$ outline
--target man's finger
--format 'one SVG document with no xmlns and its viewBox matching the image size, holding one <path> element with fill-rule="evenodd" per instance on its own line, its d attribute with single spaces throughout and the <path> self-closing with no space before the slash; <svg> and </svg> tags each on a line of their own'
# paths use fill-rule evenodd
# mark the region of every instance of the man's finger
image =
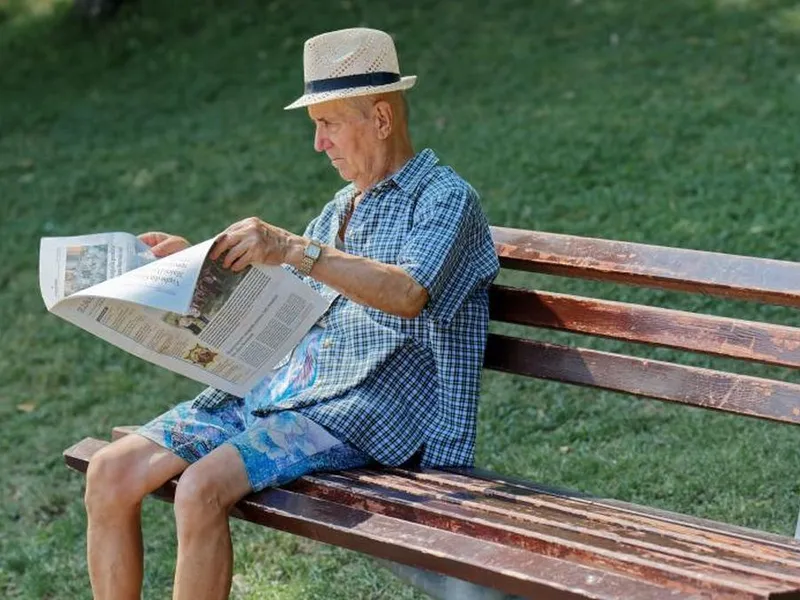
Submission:
<svg viewBox="0 0 800 600">
<path fill-rule="evenodd" d="M 166 239 L 151 248 L 151 250 L 155 256 L 160 257 L 166 256 L 173 254 L 182 250 L 189 246 L 188 242 L 185 239 L 175 236 Z"/>
<path fill-rule="evenodd" d="M 155 232 L 149 232 L 143 233 L 137 236 L 138 239 L 147 245 L 151 247 L 155 246 L 163 241 L 170 236 L 166 233 L 154 231 Z"/>
<path fill-rule="evenodd" d="M 230 246 L 235 242 L 228 233 L 228 229 L 226 231 L 218 235 L 213 244 L 209 257 L 213 260 L 217 260 L 222 253 L 229 249 Z"/>
<path fill-rule="evenodd" d="M 235 261 L 231 264 L 230 269 L 235 272 L 238 272 L 244 269 L 253 263 L 251 252 L 247 251 Z"/>
<path fill-rule="evenodd" d="M 241 241 L 228 250 L 222 265 L 225 268 L 230 268 L 233 262 L 248 252 L 249 246 L 251 245 L 243 241 Z"/>
</svg>

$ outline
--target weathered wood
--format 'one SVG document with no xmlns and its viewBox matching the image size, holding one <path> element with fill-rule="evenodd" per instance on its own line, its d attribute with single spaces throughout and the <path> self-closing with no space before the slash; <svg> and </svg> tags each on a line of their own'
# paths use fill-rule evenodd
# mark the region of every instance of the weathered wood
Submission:
<svg viewBox="0 0 800 600">
<path fill-rule="evenodd" d="M 420 489 L 457 503 L 468 502 L 489 513 L 511 513 L 521 524 L 538 530 L 540 524 L 552 523 L 556 526 L 615 541 L 624 541 L 632 546 L 648 547 L 657 551 L 682 557 L 695 554 L 698 562 L 708 561 L 721 564 L 732 561 L 740 568 L 745 565 L 779 574 L 790 574 L 796 579 L 800 565 L 800 547 L 791 538 L 634 505 L 587 496 L 568 490 L 538 493 L 525 486 L 487 485 L 486 478 L 496 481 L 499 476 L 473 469 L 463 469 L 459 472 L 430 470 L 416 472 L 399 469 L 381 470 L 380 485 Z M 374 474 L 355 471 L 341 476 L 369 480 Z M 415 480 L 415 484 L 408 484 L 407 479 Z M 396 475 L 393 479 L 383 473 Z"/>
<path fill-rule="evenodd" d="M 747 552 L 738 553 L 736 549 L 714 548 L 700 542 L 673 539 L 669 531 L 648 531 L 611 518 L 601 521 L 559 510 L 559 498 L 550 498 L 550 505 L 528 506 L 484 497 L 480 494 L 454 490 L 437 484 L 427 483 L 381 471 L 358 471 L 335 475 L 320 475 L 305 478 L 291 488 L 307 494 L 417 523 L 592 566 L 600 564 L 612 571 L 664 585 L 704 587 L 716 591 L 739 585 L 748 591 L 760 585 L 769 588 L 777 584 L 800 588 L 800 556 L 789 557 L 793 562 L 788 566 L 774 565 L 753 558 L 750 554 L 759 548 L 751 543 Z M 703 571 L 702 583 L 697 581 L 697 570 Z"/>
<path fill-rule="evenodd" d="M 111 440 L 114 441 L 132 433 L 137 429 L 137 426 L 116 426 L 112 428 Z"/>
<path fill-rule="evenodd" d="M 492 227 L 492 234 L 502 267 L 520 270 L 684 291 L 757 301 L 764 303 L 800 307 L 800 264 L 786 261 L 758 258 L 557 234 L 530 231 L 501 227 Z"/>
<path fill-rule="evenodd" d="M 658 533 L 630 521 L 630 511 L 620 511 L 616 521 L 613 509 L 606 507 L 599 517 L 592 517 L 593 506 L 582 496 L 531 494 L 530 490 L 504 484 L 499 491 L 507 497 L 485 495 L 484 490 L 498 485 L 458 472 L 365 469 L 336 474 L 306 476 L 289 486 L 250 496 L 237 505 L 234 516 L 408 565 L 425 568 L 526 597 L 549 598 L 657 598 L 661 597 L 768 598 L 800 598 L 800 546 L 792 551 L 752 540 L 744 551 L 741 537 L 703 531 L 693 538 L 691 526 L 665 522 Z M 84 472 L 89 459 L 105 443 L 88 438 L 64 453 L 69 465 Z M 172 481 L 157 492 L 158 496 L 170 501 L 176 483 Z M 572 501 L 576 500 L 586 514 L 576 514 Z"/>
<path fill-rule="evenodd" d="M 459 514 L 458 527 L 475 515 L 482 515 L 486 523 L 536 537 L 541 533 L 559 531 L 558 542 L 574 540 L 624 555 L 631 554 L 640 557 L 657 554 L 656 566 L 668 569 L 672 564 L 679 565 L 685 560 L 716 565 L 732 570 L 781 578 L 800 585 L 800 547 L 781 546 L 751 530 L 746 538 L 713 526 L 705 531 L 682 521 L 671 521 L 655 518 L 638 518 L 627 510 L 584 501 L 575 501 L 575 492 L 563 491 L 558 494 L 531 494 L 525 489 L 498 495 L 467 473 L 454 480 L 447 471 L 429 470 L 419 472 L 397 469 L 372 469 L 350 471 L 335 475 L 316 475 L 305 480 L 301 486 L 311 481 L 324 488 L 343 487 L 349 492 L 369 493 L 375 485 L 384 496 L 389 489 L 400 495 L 398 502 L 411 498 L 424 500 L 419 510 L 431 510 L 439 501 L 451 515 Z M 671 556 L 681 559 L 671 564 Z M 304 487 L 307 493 L 320 493 Z"/>
<path fill-rule="evenodd" d="M 656 522 L 657 526 L 662 526 L 678 532 L 685 524 L 696 535 L 708 532 L 714 536 L 718 532 L 722 532 L 731 539 L 740 539 L 745 545 L 754 542 L 793 552 L 800 551 L 800 540 L 794 540 L 785 536 L 678 513 L 652 507 L 647 507 L 609 498 L 599 498 L 591 495 L 530 482 L 520 478 L 507 475 L 502 475 L 480 468 L 463 468 L 436 472 L 436 478 L 444 477 L 449 481 L 459 482 L 470 487 L 477 486 L 478 490 L 490 497 L 511 498 L 535 498 L 550 495 L 564 497 L 569 496 L 570 500 L 578 506 L 584 505 L 592 510 L 601 511 L 608 507 L 619 514 L 626 514 L 635 521 L 646 524 Z M 410 476 L 424 479 L 431 475 L 426 472 L 419 472 Z M 768 551 L 769 557 L 774 555 Z"/>
<path fill-rule="evenodd" d="M 630 598 L 690 598 L 691 594 L 672 590 L 586 566 L 515 548 L 471 538 L 467 536 L 437 529 L 277 488 L 251 495 L 239 502 L 232 514 L 238 518 L 389 560 L 438 572 L 528 598 L 561 599 L 591 598 L 620 600 Z M 88 438 L 65 451 L 67 465 L 84 473 L 92 455 L 105 443 Z M 770 592 L 756 587 L 719 597 L 770 598 Z M 155 496 L 169 501 L 173 499 L 177 480 L 172 480 L 155 492 Z"/>
<path fill-rule="evenodd" d="M 800 424 L 800 385 L 688 366 L 609 353 L 490 334 L 487 344 L 484 364 L 487 368 L 539 378 L 610 390 L 776 421 Z"/>
<path fill-rule="evenodd" d="M 800 329 L 792 327 L 699 314 L 689 312 L 538 291 L 531 291 L 501 286 L 493 286 L 490 293 L 492 320 L 592 335 L 615 339 L 661 346 L 788 367 L 800 367 Z"/>
</svg>

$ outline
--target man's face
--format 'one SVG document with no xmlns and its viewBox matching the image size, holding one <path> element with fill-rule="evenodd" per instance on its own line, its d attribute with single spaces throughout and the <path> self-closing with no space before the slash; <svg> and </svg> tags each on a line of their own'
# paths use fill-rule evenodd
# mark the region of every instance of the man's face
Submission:
<svg viewBox="0 0 800 600">
<path fill-rule="evenodd" d="M 336 100 L 314 105 L 308 108 L 309 115 L 316 127 L 314 145 L 316 151 L 325 152 L 343 179 L 347 181 L 368 181 L 371 173 L 373 150 L 378 140 L 372 119 L 366 116 L 356 107 L 343 100 Z"/>
</svg>

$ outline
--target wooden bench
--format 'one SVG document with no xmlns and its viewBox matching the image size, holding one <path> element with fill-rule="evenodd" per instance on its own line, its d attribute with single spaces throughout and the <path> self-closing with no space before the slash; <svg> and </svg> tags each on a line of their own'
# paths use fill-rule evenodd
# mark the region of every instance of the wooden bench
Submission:
<svg viewBox="0 0 800 600">
<path fill-rule="evenodd" d="M 235 517 L 519 596 L 535 598 L 800 598 L 800 540 L 636 505 L 555 489 L 477 469 L 423 470 L 384 468 L 303 477 L 291 485 L 248 496 L 236 506 Z M 504 268 L 698 293 L 779 305 L 800 306 L 800 264 L 786 262 L 493 227 L 497 251 Z M 794 424 L 800 423 L 800 388 L 798 384 L 500 335 L 489 335 L 485 363 L 486 368 Z M 491 292 L 492 320 L 567 331 L 794 368 L 800 367 L 800 328 L 495 285 Z M 88 437 L 65 452 L 66 463 L 84 472 L 93 453 L 106 443 Z M 176 481 L 155 492 L 158 497 L 171 501 Z"/>
</svg>

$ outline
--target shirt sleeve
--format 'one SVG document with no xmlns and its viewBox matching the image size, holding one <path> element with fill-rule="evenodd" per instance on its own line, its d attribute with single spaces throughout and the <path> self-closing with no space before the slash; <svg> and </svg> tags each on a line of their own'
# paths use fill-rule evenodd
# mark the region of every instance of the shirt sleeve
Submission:
<svg viewBox="0 0 800 600">
<path fill-rule="evenodd" d="M 428 291 L 429 301 L 425 308 L 434 320 L 444 325 L 448 325 L 467 298 L 478 290 L 485 289 L 497 274 L 499 267 L 488 224 L 479 204 L 477 195 L 472 188 L 466 184 L 458 187 L 449 187 L 444 190 L 425 190 L 418 200 L 414 213 L 413 224 L 398 256 L 398 264 Z"/>
<path fill-rule="evenodd" d="M 313 238 L 317 222 L 320 220 L 320 216 L 318 216 L 313 219 L 309 223 L 306 227 L 302 236 L 306 238 Z"/>
</svg>

